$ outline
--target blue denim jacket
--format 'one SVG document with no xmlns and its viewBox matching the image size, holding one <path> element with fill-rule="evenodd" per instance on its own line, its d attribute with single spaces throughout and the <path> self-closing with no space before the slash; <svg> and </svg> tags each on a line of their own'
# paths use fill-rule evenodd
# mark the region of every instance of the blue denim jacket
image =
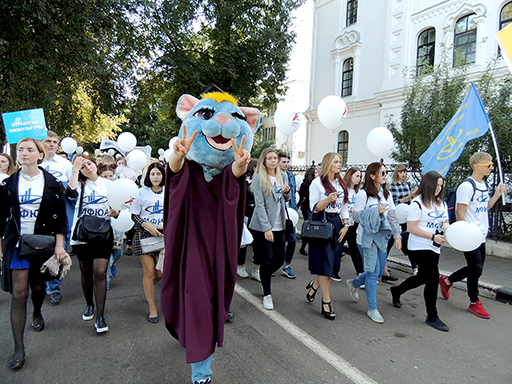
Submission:
<svg viewBox="0 0 512 384">
<path fill-rule="evenodd" d="M 365 271 L 372 272 L 375 270 L 377 257 L 378 257 L 378 249 L 387 254 L 387 244 L 392 232 L 391 227 L 386 217 L 378 212 L 378 207 L 371 207 L 362 211 L 359 216 L 359 222 L 363 229 L 361 244 L 364 254 L 364 263 Z"/>
</svg>

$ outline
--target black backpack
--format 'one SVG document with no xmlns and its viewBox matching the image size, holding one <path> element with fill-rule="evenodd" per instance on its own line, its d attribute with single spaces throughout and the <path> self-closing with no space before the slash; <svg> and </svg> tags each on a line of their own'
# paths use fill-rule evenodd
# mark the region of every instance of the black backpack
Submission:
<svg viewBox="0 0 512 384">
<path fill-rule="evenodd" d="M 456 192 L 458 187 L 449 189 L 447 194 L 446 201 L 448 208 L 448 215 L 449 223 L 451 224 L 456 221 Z M 468 178 L 461 183 L 461 184 L 465 182 L 470 182 L 473 188 L 473 193 L 470 201 L 473 201 L 473 199 L 477 189 L 475 181 L 471 178 Z M 487 184 L 484 179 L 484 183 L 488 189 Z"/>
</svg>

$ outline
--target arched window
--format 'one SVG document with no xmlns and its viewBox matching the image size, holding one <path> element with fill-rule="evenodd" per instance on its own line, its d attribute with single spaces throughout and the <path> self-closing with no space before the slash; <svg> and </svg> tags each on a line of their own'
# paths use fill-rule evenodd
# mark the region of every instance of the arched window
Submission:
<svg viewBox="0 0 512 384">
<path fill-rule="evenodd" d="M 500 13 L 500 17 L 499 30 L 500 30 L 512 23 L 512 2 L 508 2 L 502 9 Z M 500 54 L 500 49 L 498 46 L 498 54 Z"/>
<path fill-rule="evenodd" d="M 343 63 L 342 70 L 342 92 L 341 96 L 343 97 L 352 95 L 353 73 L 353 58 L 348 58 L 350 59 L 346 59 Z"/>
<path fill-rule="evenodd" d="M 422 74 L 434 65 L 435 47 L 435 28 L 429 28 L 421 33 L 418 38 L 417 59 L 417 76 Z"/>
<path fill-rule="evenodd" d="M 473 21 L 477 14 L 470 14 L 459 19 L 455 25 L 454 34 L 453 66 L 457 66 L 474 63 L 475 61 L 476 48 L 477 28 L 476 23 Z"/>
<path fill-rule="evenodd" d="M 337 151 L 340 155 L 342 159 L 342 164 L 346 166 L 348 159 L 348 148 L 349 136 L 348 131 L 344 130 L 339 132 L 338 139 L 338 151 Z"/>
<path fill-rule="evenodd" d="M 358 1 L 356 0 L 348 0 L 347 3 L 346 25 L 347 26 L 354 24 L 357 20 L 357 9 Z"/>
</svg>

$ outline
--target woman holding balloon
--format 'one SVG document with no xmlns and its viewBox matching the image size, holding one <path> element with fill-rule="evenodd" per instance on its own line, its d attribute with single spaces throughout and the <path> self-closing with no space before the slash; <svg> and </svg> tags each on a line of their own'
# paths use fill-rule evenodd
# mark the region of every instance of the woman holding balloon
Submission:
<svg viewBox="0 0 512 384">
<path fill-rule="evenodd" d="M 407 215 L 407 229 L 409 233 L 408 248 L 411 255 L 418 264 L 418 274 L 409 277 L 399 285 L 391 287 L 392 303 L 397 308 L 401 308 L 400 296 L 409 290 L 424 285 L 424 296 L 427 314 L 426 323 L 439 331 L 449 331 L 448 326 L 439 319 L 436 306 L 437 294 L 439 282 L 439 271 L 438 267 L 441 245 L 446 242 L 443 232 L 449 227 L 447 206 L 442 197 L 444 179 L 437 171 L 430 171 L 423 176 L 416 194 L 409 207 Z"/>
<path fill-rule="evenodd" d="M 71 177 L 66 191 L 69 198 L 77 199 L 72 230 L 72 238 L 71 243 L 80 263 L 82 289 L 86 302 L 86 308 L 82 316 L 83 321 L 93 320 L 96 311 L 95 329 L 97 333 L 103 333 L 109 330 L 104 318 L 104 312 L 106 297 L 106 275 L 113 246 L 113 238 L 112 229 L 110 229 L 110 235 L 107 240 L 100 242 L 86 242 L 77 240 L 75 233 L 77 223 L 82 215 L 93 216 L 104 218 L 106 223 L 112 217 L 117 217 L 118 212 L 109 207 L 107 193 L 113 182 L 99 176 L 98 168 L 94 160 L 89 155 L 79 155 L 74 158 Z"/>
<path fill-rule="evenodd" d="M 387 174 L 385 166 L 379 162 L 374 162 L 367 167 L 362 188 L 356 196 L 353 213 L 355 222 L 359 223 L 356 234 L 356 240 L 363 258 L 365 272 L 352 280 L 346 280 L 352 300 L 357 301 L 359 297 L 357 289 L 364 284 L 369 308 L 367 314 L 374 322 L 383 323 L 383 319 L 377 308 L 376 292 L 378 279 L 382 276 L 386 264 L 387 254 L 387 243 L 392 233 L 396 240 L 396 249 L 401 250 L 401 242 L 400 227 L 395 214 L 395 207 L 390 193 L 386 186 L 386 178 Z"/>
<path fill-rule="evenodd" d="M 322 292 L 322 307 L 321 311 L 325 318 L 333 321 L 336 316 L 332 306 L 330 295 L 330 284 L 336 258 L 341 256 L 343 249 L 342 241 L 349 229 L 348 196 L 348 187 L 340 175 L 342 164 L 341 156 L 333 151 L 323 156 L 320 176 L 313 180 L 310 187 L 309 197 L 313 220 L 320 221 L 324 219 L 328 220 L 333 226 L 332 238 L 327 241 L 310 240 L 309 247 L 309 269 L 311 273 L 317 275 L 316 279 L 310 281 L 306 287 L 308 291 L 306 295 L 306 300 L 312 303 L 319 288 Z"/>
<path fill-rule="evenodd" d="M 137 224 L 137 229 L 135 233 L 133 250 L 135 255 L 139 256 L 143 269 L 143 286 L 145 295 L 149 305 L 149 310 L 148 321 L 151 323 L 157 323 L 159 319 L 155 301 L 155 290 L 154 285 L 161 280 L 162 274 L 156 267 L 160 253 L 160 250 L 149 253 L 145 253 L 142 249 L 141 240 L 153 236 L 163 236 L 162 232 L 163 226 L 163 208 L 165 176 L 165 167 L 160 163 L 156 162 L 150 164 L 147 169 L 144 181 L 144 185 L 139 191 L 139 197 L 130 208 L 132 220 Z"/>
</svg>

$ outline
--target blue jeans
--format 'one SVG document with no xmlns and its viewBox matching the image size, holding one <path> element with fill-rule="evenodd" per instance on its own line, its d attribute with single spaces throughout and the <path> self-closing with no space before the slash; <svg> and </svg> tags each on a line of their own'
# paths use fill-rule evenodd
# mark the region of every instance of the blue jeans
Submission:
<svg viewBox="0 0 512 384">
<path fill-rule="evenodd" d="M 200 362 L 191 364 L 192 372 L 192 382 L 194 383 L 197 381 L 201 380 L 205 380 L 211 377 L 212 374 L 211 367 L 212 358 L 213 354 L 211 356 L 206 359 Z"/>
<path fill-rule="evenodd" d="M 294 233 L 285 235 L 285 240 L 287 244 L 286 249 L 286 253 L 285 260 L 286 264 L 291 264 L 294 254 L 296 247 L 297 240 L 296 239 L 296 234 L 294 230 Z"/>
<path fill-rule="evenodd" d="M 368 304 L 370 310 L 377 310 L 377 298 L 376 300 L 377 283 L 378 279 L 382 276 L 386 262 L 387 256 L 387 252 L 382 252 L 379 248 L 376 263 L 375 270 L 371 272 L 366 271 L 357 277 L 352 282 L 355 288 L 359 288 L 363 284 L 365 284 L 365 288 Z M 364 260 L 365 259 L 363 249 L 358 243 L 359 250 Z"/>
</svg>

